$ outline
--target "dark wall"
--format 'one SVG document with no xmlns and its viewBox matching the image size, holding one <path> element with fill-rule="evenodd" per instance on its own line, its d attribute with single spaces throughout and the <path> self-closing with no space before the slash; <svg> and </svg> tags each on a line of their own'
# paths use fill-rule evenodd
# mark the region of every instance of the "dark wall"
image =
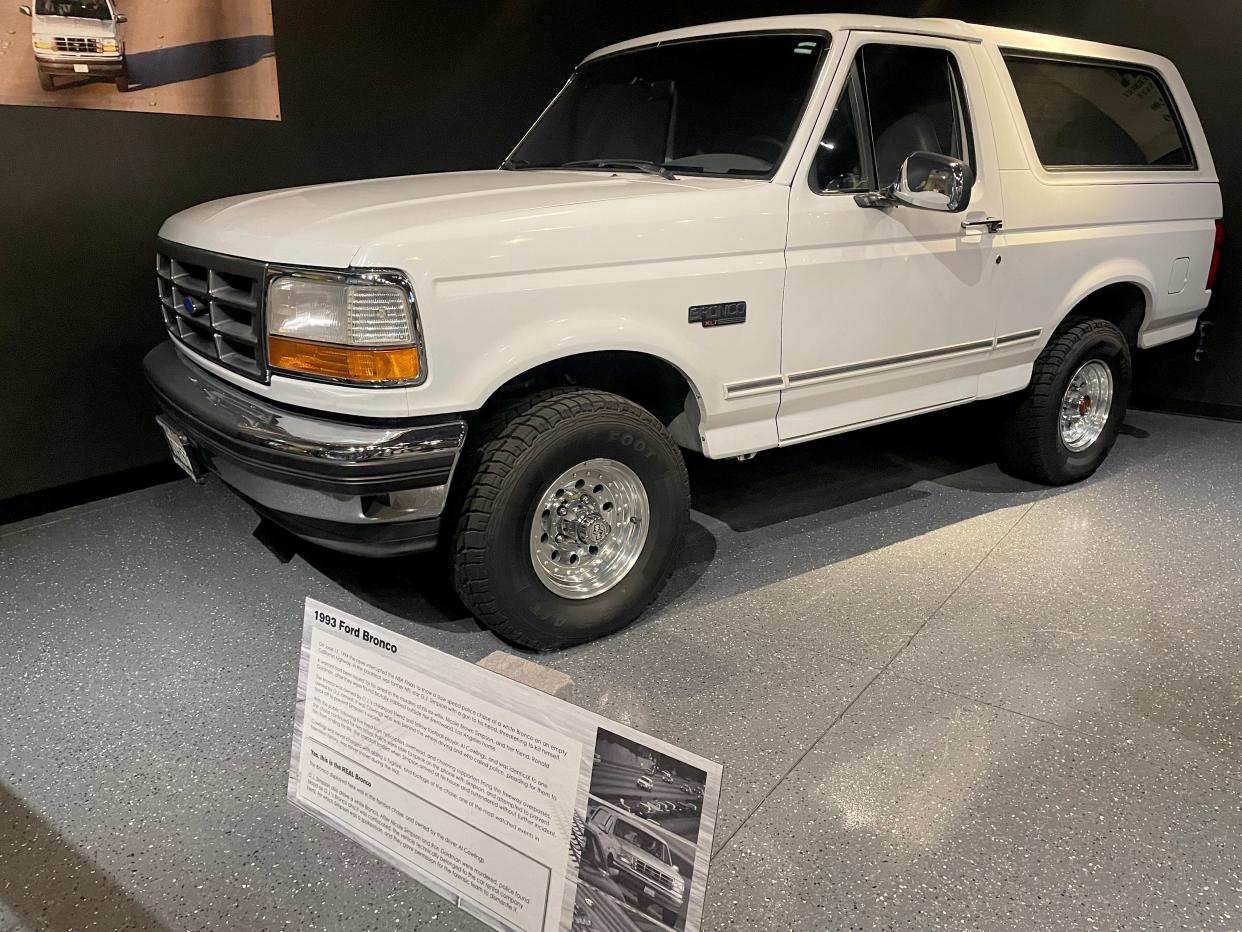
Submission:
<svg viewBox="0 0 1242 932">
<path fill-rule="evenodd" d="M 496 0 L 434 4 L 408 0 L 274 0 L 276 44 L 283 122 L 0 106 L 0 371 L 5 385 L 0 408 L 0 500 L 165 460 L 140 370 L 142 353 L 161 339 L 151 271 L 154 233 L 165 216 L 197 202 L 236 193 L 345 178 L 492 166 L 501 159 L 584 54 L 607 43 L 661 29 L 744 16 L 849 9 L 908 15 L 946 16 L 1072 35 L 1155 50 L 1177 61 L 1198 103 L 1225 187 L 1227 216 L 1239 216 L 1242 168 L 1233 41 L 1235 18 L 1216 0 L 1165 2 L 1091 0 L 1070 6 L 1035 2 L 925 0 L 835 3 L 759 2 L 590 4 L 565 0 Z M 1228 256 L 1211 313 L 1218 322 L 1205 363 L 1193 363 L 1193 340 L 1146 355 L 1142 391 L 1160 398 L 1242 406 L 1242 384 L 1231 375 L 1242 363 L 1242 330 L 1237 323 L 1242 287 Z"/>
</svg>

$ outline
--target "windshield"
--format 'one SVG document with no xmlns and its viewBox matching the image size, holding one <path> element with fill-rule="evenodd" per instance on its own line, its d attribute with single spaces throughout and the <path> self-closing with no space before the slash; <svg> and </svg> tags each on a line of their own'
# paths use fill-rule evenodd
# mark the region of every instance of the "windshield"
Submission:
<svg viewBox="0 0 1242 932">
<path fill-rule="evenodd" d="M 39 15 L 84 18 L 104 21 L 113 19 L 110 7 L 105 0 L 37 0 L 35 12 Z"/>
<path fill-rule="evenodd" d="M 567 163 L 598 162 L 611 169 L 618 160 L 660 164 L 677 172 L 766 178 L 774 172 L 784 154 L 808 98 L 827 40 L 815 35 L 757 34 L 753 35 L 677 42 L 609 55 L 584 64 L 510 157 L 507 167 L 560 167 Z"/>
<path fill-rule="evenodd" d="M 672 863 L 666 846 L 662 841 L 628 824 L 619 824 L 616 833 L 618 838 L 639 848 L 650 855 L 665 863 Z"/>
</svg>

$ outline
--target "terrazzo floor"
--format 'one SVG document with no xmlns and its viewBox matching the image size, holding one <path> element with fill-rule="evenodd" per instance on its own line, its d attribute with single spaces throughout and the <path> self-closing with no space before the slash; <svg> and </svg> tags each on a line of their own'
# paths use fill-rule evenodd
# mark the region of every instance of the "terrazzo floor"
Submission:
<svg viewBox="0 0 1242 932">
<path fill-rule="evenodd" d="M 1000 474 L 986 445 L 969 443 L 978 413 L 958 411 L 766 454 L 749 464 L 693 462 L 694 526 L 681 566 L 657 607 L 632 629 L 602 642 L 539 659 L 574 678 L 579 703 L 724 763 L 724 790 L 704 928 L 759 930 L 1242 929 L 1242 424 L 1136 412 L 1100 474 L 1073 489 L 1035 488 Z M 434 557 L 372 563 L 254 537 L 255 517 L 220 485 L 178 482 L 0 528 L 0 930 L 474 930 L 482 927 L 284 801 L 303 597 L 315 597 L 471 661 L 503 646 L 458 606 Z"/>
</svg>

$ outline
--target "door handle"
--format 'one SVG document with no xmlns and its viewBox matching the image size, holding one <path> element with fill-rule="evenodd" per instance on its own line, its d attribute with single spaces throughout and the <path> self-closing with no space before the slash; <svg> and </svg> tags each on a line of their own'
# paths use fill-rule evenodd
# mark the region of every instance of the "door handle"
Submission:
<svg viewBox="0 0 1242 932">
<path fill-rule="evenodd" d="M 1003 228 L 1003 220 L 998 218 L 990 218 L 974 221 L 962 221 L 961 226 L 962 230 L 968 232 L 972 232 L 977 228 L 986 228 L 986 232 L 990 234 L 995 234 L 1000 232 Z"/>
</svg>

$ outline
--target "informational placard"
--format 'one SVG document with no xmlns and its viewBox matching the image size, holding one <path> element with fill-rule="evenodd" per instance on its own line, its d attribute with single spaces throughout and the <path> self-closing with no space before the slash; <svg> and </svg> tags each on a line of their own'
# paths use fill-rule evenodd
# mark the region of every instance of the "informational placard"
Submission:
<svg viewBox="0 0 1242 932">
<path fill-rule="evenodd" d="M 720 765 L 312 599 L 307 598 L 288 792 L 291 801 L 496 929 L 518 932 L 578 932 L 589 929 L 694 932 L 700 924 L 721 780 Z"/>
</svg>

